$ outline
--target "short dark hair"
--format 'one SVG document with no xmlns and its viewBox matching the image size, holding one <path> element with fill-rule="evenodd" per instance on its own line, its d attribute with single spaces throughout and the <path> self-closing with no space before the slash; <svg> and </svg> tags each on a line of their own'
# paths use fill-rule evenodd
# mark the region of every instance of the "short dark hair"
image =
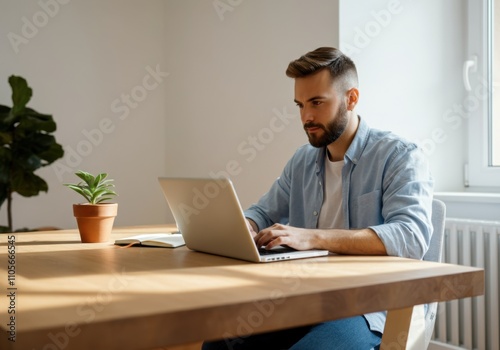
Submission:
<svg viewBox="0 0 500 350">
<path fill-rule="evenodd" d="M 345 92 L 351 88 L 358 86 L 358 79 L 356 67 L 353 61 L 339 50 L 331 47 L 321 47 L 317 49 L 309 52 L 297 59 L 289 63 L 286 73 L 287 76 L 293 78 L 298 78 L 307 76 L 317 72 L 323 69 L 328 69 L 330 73 L 333 82 L 338 83 L 341 88 L 341 92 Z"/>
</svg>

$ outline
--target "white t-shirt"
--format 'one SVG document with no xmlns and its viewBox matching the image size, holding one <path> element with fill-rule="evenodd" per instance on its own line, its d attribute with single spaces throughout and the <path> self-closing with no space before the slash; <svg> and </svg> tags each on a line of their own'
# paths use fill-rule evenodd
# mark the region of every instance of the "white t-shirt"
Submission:
<svg viewBox="0 0 500 350">
<path fill-rule="evenodd" d="M 325 163 L 325 178 L 323 186 L 324 198 L 318 221 L 318 228 L 323 229 L 331 228 L 344 229 L 344 219 L 342 207 L 342 171 L 344 164 L 344 160 L 334 162 L 330 161 L 327 153 Z"/>
</svg>

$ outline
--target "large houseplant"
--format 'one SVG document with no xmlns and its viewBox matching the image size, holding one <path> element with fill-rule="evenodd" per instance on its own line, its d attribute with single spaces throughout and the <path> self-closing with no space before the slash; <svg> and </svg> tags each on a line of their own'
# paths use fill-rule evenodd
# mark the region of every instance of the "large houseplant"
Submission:
<svg viewBox="0 0 500 350">
<path fill-rule="evenodd" d="M 118 203 L 103 203 L 117 195 L 114 189 L 113 180 L 107 178 L 107 173 L 101 173 L 95 176 L 87 172 L 79 170 L 75 173 L 82 181 L 75 184 L 64 184 L 84 197 L 88 203 L 73 204 L 73 211 L 76 218 L 82 243 L 88 243 L 105 242 L 109 241 L 110 235 L 117 212 Z"/>
<path fill-rule="evenodd" d="M 26 106 L 32 96 L 32 90 L 28 85 L 26 80 L 22 77 L 12 75 L 8 80 L 12 90 L 12 107 L 0 105 L 0 208 L 7 200 L 7 226 L 0 226 L 0 232 L 13 232 L 12 205 L 12 196 L 14 192 L 22 196 L 29 197 L 38 195 L 40 191 L 48 192 L 48 185 L 42 178 L 35 174 L 36 170 L 52 163 L 63 156 L 64 152 L 61 145 L 57 143 L 52 133 L 56 131 L 56 124 L 53 119 L 52 115 L 42 114 Z"/>
</svg>

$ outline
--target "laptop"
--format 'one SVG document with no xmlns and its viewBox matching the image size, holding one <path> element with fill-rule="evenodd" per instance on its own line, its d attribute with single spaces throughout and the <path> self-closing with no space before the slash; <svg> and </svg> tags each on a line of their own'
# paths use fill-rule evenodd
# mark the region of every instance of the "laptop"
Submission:
<svg viewBox="0 0 500 350">
<path fill-rule="evenodd" d="M 249 230 L 239 201 L 232 183 L 228 178 L 215 179 L 211 178 L 171 178 L 159 177 L 159 182 L 172 212 L 178 228 L 181 233 L 188 248 L 196 251 L 254 262 L 273 262 L 294 259 L 314 257 L 328 255 L 328 250 L 314 250 L 300 251 L 287 247 L 280 247 L 270 250 L 258 249 Z"/>
</svg>

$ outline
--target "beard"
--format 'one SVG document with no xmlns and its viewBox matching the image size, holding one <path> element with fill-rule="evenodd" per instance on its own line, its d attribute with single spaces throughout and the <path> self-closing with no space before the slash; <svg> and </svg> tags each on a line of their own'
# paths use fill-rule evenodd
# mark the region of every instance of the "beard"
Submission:
<svg viewBox="0 0 500 350">
<path fill-rule="evenodd" d="M 312 122 L 304 124 L 304 128 L 309 139 L 311 145 L 317 148 L 325 147 L 330 144 L 334 142 L 342 135 L 346 128 L 348 123 L 347 107 L 341 104 L 336 114 L 334 119 L 325 125 L 313 123 Z M 306 129 L 310 127 L 317 127 L 325 131 L 319 135 L 317 133 L 309 134 Z"/>
</svg>

